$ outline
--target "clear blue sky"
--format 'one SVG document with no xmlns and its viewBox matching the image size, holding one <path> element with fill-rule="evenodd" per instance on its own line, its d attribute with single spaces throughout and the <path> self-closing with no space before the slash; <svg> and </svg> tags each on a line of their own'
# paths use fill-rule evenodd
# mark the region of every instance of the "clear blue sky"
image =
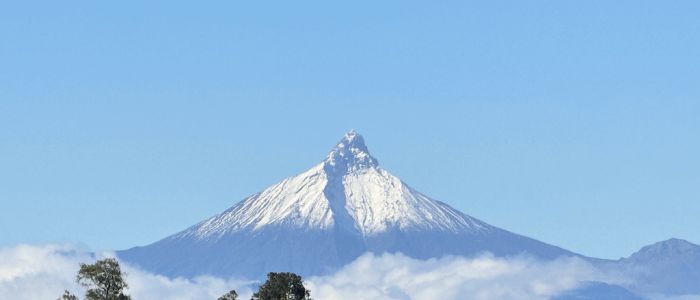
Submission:
<svg viewBox="0 0 700 300">
<path fill-rule="evenodd" d="M 0 245 L 64 241 L 84 243 L 94 249 L 121 249 L 152 242 L 223 210 L 248 195 L 319 162 L 349 128 L 359 130 L 382 165 L 419 190 L 486 222 L 588 255 L 611 258 L 628 255 L 643 245 L 674 236 L 700 243 L 700 1 L 531 1 L 437 2 L 381 1 L 337 3 L 297 1 L 233 4 L 229 1 L 196 3 L 125 1 L 45 2 L 21 1 L 3 4 L 0 10 Z"/>
</svg>

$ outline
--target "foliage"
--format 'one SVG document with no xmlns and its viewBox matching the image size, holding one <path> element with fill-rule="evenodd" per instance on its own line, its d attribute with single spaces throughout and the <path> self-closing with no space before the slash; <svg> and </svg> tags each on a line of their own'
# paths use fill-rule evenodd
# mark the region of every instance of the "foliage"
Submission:
<svg viewBox="0 0 700 300">
<path fill-rule="evenodd" d="M 218 300 L 236 300 L 238 296 L 237 292 L 234 290 L 232 290 L 217 299 Z"/>
<path fill-rule="evenodd" d="M 78 297 L 70 293 L 69 291 L 65 290 L 63 295 L 56 300 L 78 300 Z"/>
<path fill-rule="evenodd" d="M 81 264 L 76 280 L 81 285 L 88 289 L 85 296 L 87 300 L 131 300 L 130 296 L 124 294 L 124 291 L 128 286 L 124 279 L 126 275 L 122 272 L 116 259 L 111 258 L 96 261 L 94 264 Z"/>
<path fill-rule="evenodd" d="M 290 272 L 276 273 L 272 272 L 267 274 L 267 280 L 253 296 L 253 300 L 306 300 L 310 299 L 310 291 L 303 286 L 303 282 L 301 276 Z"/>
</svg>

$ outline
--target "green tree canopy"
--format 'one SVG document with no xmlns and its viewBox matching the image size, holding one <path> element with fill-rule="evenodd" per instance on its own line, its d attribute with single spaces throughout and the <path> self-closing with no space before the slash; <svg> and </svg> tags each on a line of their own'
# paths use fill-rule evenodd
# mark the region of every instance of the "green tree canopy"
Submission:
<svg viewBox="0 0 700 300">
<path fill-rule="evenodd" d="M 131 300 L 130 296 L 124 294 L 124 290 L 128 287 L 124 279 L 126 275 L 122 272 L 116 259 L 112 258 L 99 260 L 92 264 L 81 264 L 76 280 L 79 284 L 88 289 L 85 296 L 87 300 Z"/>
<path fill-rule="evenodd" d="M 236 291 L 234 290 L 232 290 L 218 298 L 217 300 L 237 300 L 238 295 Z"/>
<path fill-rule="evenodd" d="M 267 280 L 264 284 L 260 286 L 258 292 L 254 293 L 252 300 L 306 300 L 310 299 L 310 291 L 304 287 L 301 276 L 290 272 L 276 273 L 272 272 L 267 274 Z"/>
<path fill-rule="evenodd" d="M 65 290 L 63 295 L 56 300 L 78 300 L 78 297 L 70 293 L 69 291 Z"/>
</svg>

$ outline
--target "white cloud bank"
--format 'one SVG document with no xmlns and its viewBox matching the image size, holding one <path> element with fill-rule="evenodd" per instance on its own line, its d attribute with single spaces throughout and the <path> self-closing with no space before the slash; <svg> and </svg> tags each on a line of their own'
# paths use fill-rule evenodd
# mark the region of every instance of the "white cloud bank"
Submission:
<svg viewBox="0 0 700 300">
<path fill-rule="evenodd" d="M 575 288 L 582 282 L 594 280 L 610 282 L 615 279 L 598 271 L 585 261 L 575 258 L 566 258 L 553 261 L 543 262 L 528 258 L 495 258 L 487 255 L 476 258 L 449 257 L 427 260 L 417 260 L 398 254 L 373 255 L 367 253 L 332 275 L 307 278 L 306 285 L 311 291 L 312 298 L 319 300 L 332 299 L 426 299 L 546 299 L 561 292 Z M 0 299 L 28 300 L 47 299 L 57 299 L 65 288 L 80 296 L 85 291 L 74 282 L 80 264 L 110 255 L 109 253 L 93 255 L 87 250 L 65 245 L 28 246 L 28 245 L 0 248 Z M 139 270 L 123 263 L 122 268 L 127 274 L 128 292 L 135 300 L 162 299 L 213 300 L 231 289 L 236 289 L 243 299 L 248 299 L 259 283 L 210 277 L 201 277 L 190 280 L 181 278 L 171 279 Z"/>
<path fill-rule="evenodd" d="M 79 269 L 79 263 L 91 263 L 100 258 L 114 256 L 109 253 L 98 254 L 94 256 L 87 250 L 68 245 L 54 245 L 38 246 L 20 245 L 14 247 L 0 248 L 0 299 L 27 300 L 48 300 L 57 299 L 65 289 L 83 298 L 84 289 L 75 283 L 75 277 Z M 127 274 L 128 292 L 135 300 L 163 299 L 182 300 L 214 300 L 233 288 L 245 299 L 249 299 L 252 292 L 249 286 L 251 282 L 236 280 L 228 280 L 212 277 L 199 277 L 191 280 L 179 278 L 172 279 L 142 271 L 122 263 L 122 270 Z"/>
<path fill-rule="evenodd" d="M 575 288 L 582 282 L 594 280 L 611 281 L 610 277 L 600 273 L 588 263 L 578 258 L 565 258 L 547 262 L 543 262 L 528 258 L 496 258 L 487 255 L 471 259 L 460 257 L 446 257 L 438 259 L 422 260 L 413 259 L 399 254 L 395 255 L 386 254 L 379 256 L 365 254 L 333 275 L 324 277 L 313 277 L 308 280 L 308 286 L 316 299 L 411 299 L 419 300 L 440 299 L 547 299 L 562 292 Z"/>
</svg>

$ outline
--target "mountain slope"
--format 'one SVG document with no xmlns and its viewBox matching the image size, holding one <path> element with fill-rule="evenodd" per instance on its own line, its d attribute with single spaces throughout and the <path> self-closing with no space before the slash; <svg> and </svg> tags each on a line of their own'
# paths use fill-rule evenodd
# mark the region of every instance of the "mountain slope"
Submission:
<svg viewBox="0 0 700 300">
<path fill-rule="evenodd" d="M 502 256 L 525 253 L 542 258 L 553 258 L 563 255 L 575 255 L 566 250 L 500 229 L 457 211 L 446 204 L 432 199 L 414 190 L 399 179 L 380 167 L 377 159 L 371 156 L 361 136 L 352 130 L 335 146 L 323 162 L 300 174 L 286 179 L 245 199 L 226 211 L 167 238 L 150 245 L 117 252 L 120 258 L 154 272 L 170 276 L 193 276 L 203 274 L 257 278 L 270 271 L 291 271 L 306 275 L 316 275 L 330 272 L 353 260 L 364 252 L 400 252 L 416 258 L 428 258 L 446 255 L 472 255 L 486 251 Z"/>
<path fill-rule="evenodd" d="M 634 281 L 628 288 L 644 293 L 655 293 L 675 295 L 692 294 L 700 294 L 700 246 L 681 239 L 670 239 L 644 247 L 627 258 L 620 259 L 617 266 Z"/>
</svg>

